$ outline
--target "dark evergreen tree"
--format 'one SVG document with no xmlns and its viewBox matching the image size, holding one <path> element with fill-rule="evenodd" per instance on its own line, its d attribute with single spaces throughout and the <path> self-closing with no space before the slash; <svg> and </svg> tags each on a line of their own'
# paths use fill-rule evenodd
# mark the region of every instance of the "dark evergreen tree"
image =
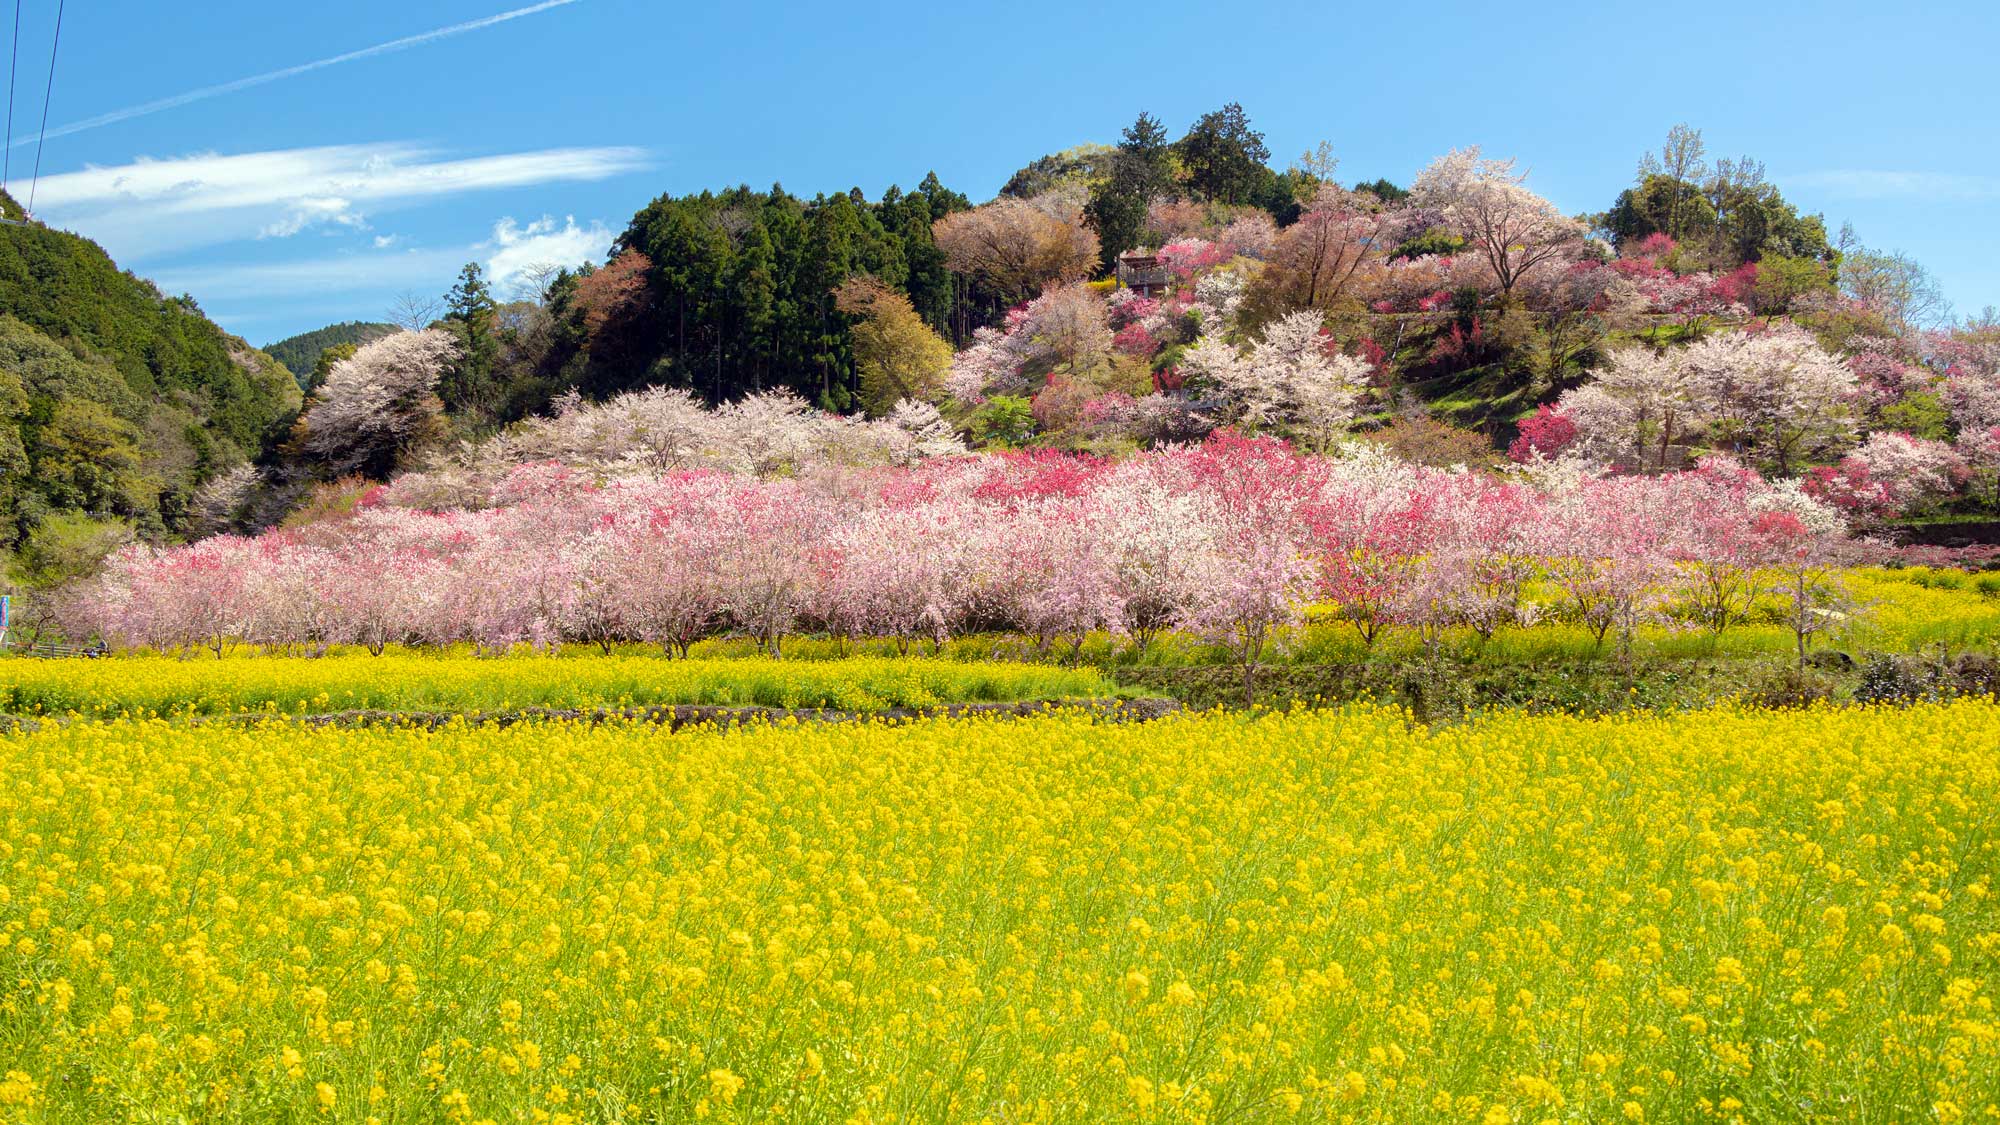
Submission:
<svg viewBox="0 0 2000 1125">
<path fill-rule="evenodd" d="M 1197 198 L 1231 203 L 1256 202 L 1259 187 L 1274 178 L 1266 163 L 1271 155 L 1261 132 L 1253 129 L 1240 103 L 1231 102 L 1221 109 L 1201 116 L 1175 147 L 1187 176 L 1187 185 Z"/>
<path fill-rule="evenodd" d="M 1143 110 L 1133 124 L 1125 129 L 1108 177 L 1094 185 L 1084 213 L 1099 237 L 1104 269 L 1112 269 L 1119 254 L 1138 245 L 1151 199 L 1164 194 L 1171 185 L 1169 159 L 1171 149 L 1163 125 Z"/>
<path fill-rule="evenodd" d="M 1355 183 L 1353 191 L 1370 193 L 1385 204 L 1397 204 L 1408 198 L 1409 191 L 1384 178 L 1379 178 L 1374 181 Z"/>
<path fill-rule="evenodd" d="M 438 394 L 448 412 L 484 425 L 494 420 L 502 396 L 494 378 L 501 345 L 497 330 L 497 307 L 480 266 L 474 261 L 464 266 L 455 285 L 447 295 L 443 326 L 458 339 L 461 358 L 439 379 Z"/>
</svg>

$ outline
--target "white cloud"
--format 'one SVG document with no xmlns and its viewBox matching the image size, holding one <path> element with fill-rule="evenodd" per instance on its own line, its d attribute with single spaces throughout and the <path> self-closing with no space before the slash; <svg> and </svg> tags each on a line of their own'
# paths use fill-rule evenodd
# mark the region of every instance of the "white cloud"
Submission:
<svg viewBox="0 0 2000 1125">
<path fill-rule="evenodd" d="M 1836 169 L 1805 173 L 1789 178 L 1789 182 L 1820 189 L 1838 197 L 1858 199 L 1916 199 L 1938 201 L 1961 201 L 2000 198 L 2000 177 L 1919 171 Z"/>
<path fill-rule="evenodd" d="M 285 238 L 296 234 L 308 227 L 328 223 L 359 229 L 367 229 L 366 218 L 355 212 L 350 201 L 336 197 L 299 200 L 285 217 L 268 225 L 259 232 L 258 238 Z"/>
<path fill-rule="evenodd" d="M 580 226 L 572 215 L 561 222 L 547 216 L 523 225 L 510 216 L 495 222 L 490 239 L 459 247 L 395 249 L 399 236 L 374 238 L 374 251 L 358 251 L 308 259 L 201 267 L 163 272 L 157 280 L 163 292 L 192 294 L 204 302 L 317 295 L 380 294 L 385 309 L 393 293 L 408 289 L 443 293 L 459 269 L 468 261 L 481 262 L 496 293 L 505 299 L 522 295 L 533 267 L 544 265 L 571 267 L 602 260 L 615 236 L 598 219 Z"/>
<path fill-rule="evenodd" d="M 365 230 L 370 209 L 387 209 L 472 192 L 562 182 L 596 181 L 646 167 L 645 152 L 630 147 L 564 148 L 455 159 L 411 143 L 382 143 L 290 149 L 230 155 L 206 154 L 164 159 L 143 158 L 123 166 L 99 167 L 43 178 L 38 193 L 38 209 L 46 222 L 75 229 L 99 241 L 120 260 L 141 260 L 149 255 L 254 238 L 283 238 L 329 222 Z"/>
<path fill-rule="evenodd" d="M 522 293 L 529 283 L 529 275 L 535 267 L 546 266 L 574 267 L 601 261 L 613 241 L 613 235 L 601 222 L 592 221 L 588 227 L 578 227 L 573 216 L 566 217 L 562 227 L 558 229 L 553 218 L 545 216 L 522 227 L 511 217 L 502 219 L 495 227 L 487 268 L 492 285 L 500 293 L 510 295 Z"/>
<path fill-rule="evenodd" d="M 401 235 L 391 234 L 389 235 L 378 235 L 373 240 L 373 247 L 379 250 L 391 248 L 399 243 L 401 239 Z"/>
</svg>

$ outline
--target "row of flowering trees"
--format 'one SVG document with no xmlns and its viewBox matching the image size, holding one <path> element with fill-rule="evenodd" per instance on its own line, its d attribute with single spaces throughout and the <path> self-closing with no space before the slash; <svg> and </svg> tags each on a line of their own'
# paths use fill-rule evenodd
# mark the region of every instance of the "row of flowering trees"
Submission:
<svg viewBox="0 0 2000 1125">
<path fill-rule="evenodd" d="M 73 600 L 71 625 L 123 645 L 220 652 L 238 640 L 281 649 L 470 642 L 493 651 L 528 643 L 647 641 L 683 655 L 695 641 L 729 630 L 754 637 L 775 655 L 799 631 L 892 639 L 900 649 L 969 632 L 1012 631 L 1075 652 L 1092 632 L 1113 633 L 1143 648 L 1164 630 L 1182 630 L 1227 646 L 1249 674 L 1271 644 L 1320 604 L 1371 643 L 1387 628 L 1411 628 L 1434 648 L 1451 628 L 1482 636 L 1551 616 L 1581 623 L 1603 641 L 1674 614 L 1720 632 L 1747 612 L 1759 572 L 1794 558 L 1829 558 L 1844 538 L 1838 518 L 1801 492 L 1719 460 L 1689 472 L 1647 477 L 1598 477 L 1547 465 L 1509 477 L 1416 467 L 1356 448 L 1335 459 L 1301 454 L 1283 442 L 1222 431 L 1199 445 L 1173 446 L 1117 462 L 1052 453 L 946 458 L 900 467 L 820 468 L 777 480 L 699 470 L 597 483 L 554 463 L 522 466 L 499 485 L 486 509 L 430 511 L 376 501 L 349 518 L 252 538 L 221 536 L 180 547 L 127 549 Z M 1558 598 L 1530 597 L 1531 584 L 1561 591 Z"/>
</svg>

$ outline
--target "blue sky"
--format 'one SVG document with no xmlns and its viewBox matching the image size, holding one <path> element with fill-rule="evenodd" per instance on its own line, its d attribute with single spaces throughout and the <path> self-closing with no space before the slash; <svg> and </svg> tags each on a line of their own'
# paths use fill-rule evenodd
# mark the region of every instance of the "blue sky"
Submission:
<svg viewBox="0 0 2000 1125">
<path fill-rule="evenodd" d="M 1431 157 L 1467 143 L 1519 158 L 1533 186 L 1569 211 L 1602 210 L 1631 179 L 1638 156 L 1678 121 L 1702 128 L 1712 156 L 1752 154 L 1793 202 L 1854 226 L 1867 246 L 1909 252 L 1936 273 L 1962 315 L 2000 302 L 2000 89 L 1990 52 L 2000 37 L 2000 4 L 1764 2 L 1703 9 L 1616 4 L 1048 3 L 830 6 L 798 3 L 663 4 L 644 0 L 556 0 L 533 12 L 130 116 L 123 111 L 516 11 L 535 0 L 289 5 L 222 0 L 190 5 L 101 0 L 67 8 L 36 210 L 47 221 L 97 239 L 126 267 L 193 296 L 224 325 L 259 344 L 341 319 L 380 319 L 400 291 L 443 292 L 464 261 L 481 260 L 507 285 L 529 263 L 597 258 L 635 210 L 659 193 L 777 182 L 798 193 L 913 184 L 933 168 L 951 186 L 981 200 L 1034 156 L 1085 141 L 1110 141 L 1143 108 L 1179 132 L 1199 113 L 1237 99 L 1265 133 L 1278 165 L 1323 139 L 1336 146 L 1342 179 L 1409 180 Z M 24 0 L 10 189 L 26 200 L 57 0 Z"/>
</svg>

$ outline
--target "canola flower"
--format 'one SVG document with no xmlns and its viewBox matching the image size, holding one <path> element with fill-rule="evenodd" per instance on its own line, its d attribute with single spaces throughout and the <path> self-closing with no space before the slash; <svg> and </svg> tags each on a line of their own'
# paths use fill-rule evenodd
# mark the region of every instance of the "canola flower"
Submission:
<svg viewBox="0 0 2000 1125">
<path fill-rule="evenodd" d="M 500 710 L 527 707 L 580 708 L 667 704 L 748 705 L 866 711 L 970 701 L 1013 701 L 1110 696 L 1112 685 L 1094 670 L 1021 663 L 972 664 L 934 659 L 861 657 L 815 662 L 787 662 L 759 659 L 670 661 L 652 655 L 570 658 L 530 655 L 487 660 L 460 654 L 400 653 L 378 657 L 346 652 L 316 659 L 268 656 L 221 660 L 186 660 L 146 655 L 87 661 L 0 660 L 0 712 L 85 715 L 226 714 L 248 711 L 323 712 L 357 709 L 414 710 Z"/>
<path fill-rule="evenodd" d="M 1908 652 L 1939 643 L 1955 648 L 1992 645 L 2000 639 L 2000 574 L 1971 575 L 1952 568 L 1909 567 L 1900 569 L 1856 568 L 1843 573 L 1843 583 L 1865 611 L 1859 626 L 1860 639 L 1877 647 Z"/>
<path fill-rule="evenodd" d="M 1104 724 L 1080 715 L 688 731 L 556 723 L 443 730 L 192 727 L 156 720 L 77 724 L 0 738 L 0 1120 L 505 1122 L 1974 1121 L 2000 1115 L 1999 705 L 1970 701 L 1896 709 L 1745 710 L 1595 719 L 1511 714 L 1432 731 L 1385 707 Z"/>
</svg>

